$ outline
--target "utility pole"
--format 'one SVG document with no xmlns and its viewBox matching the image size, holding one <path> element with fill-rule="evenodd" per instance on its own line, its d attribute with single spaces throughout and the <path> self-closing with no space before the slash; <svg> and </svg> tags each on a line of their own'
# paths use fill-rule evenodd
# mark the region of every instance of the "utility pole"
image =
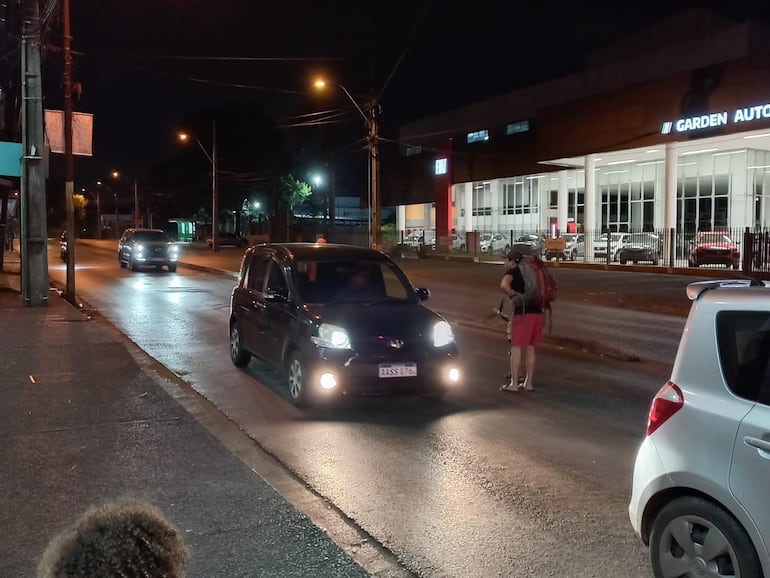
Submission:
<svg viewBox="0 0 770 578">
<path fill-rule="evenodd" d="M 74 193 L 74 171 L 72 121 L 73 112 L 72 108 L 72 64 L 70 18 L 70 0 L 62 0 L 63 49 L 64 131 L 65 190 L 66 226 L 67 258 L 66 267 L 67 271 L 65 296 L 70 302 L 75 303 L 75 240 L 76 236 L 73 199 Z"/>
<path fill-rule="evenodd" d="M 218 198 L 217 175 L 217 155 L 216 132 L 216 120 L 212 121 L 212 153 L 211 157 L 212 171 L 212 252 L 219 252 L 218 214 Z"/>
<path fill-rule="evenodd" d="M 368 135 L 370 155 L 370 194 L 371 248 L 375 249 L 379 249 L 379 243 L 381 223 L 380 216 L 380 201 L 378 189 L 379 158 L 378 155 L 378 123 L 377 114 L 379 106 L 375 100 L 372 100 L 368 125 L 369 131 Z"/>
<path fill-rule="evenodd" d="M 144 223 L 140 223 L 138 197 L 138 182 L 135 176 L 134 181 L 134 227 L 139 227 Z"/>
<path fill-rule="evenodd" d="M 21 73 L 22 93 L 22 148 L 23 152 L 21 190 L 21 237 L 20 242 L 21 264 L 21 289 L 23 305 L 32 307 L 47 306 L 49 288 L 48 275 L 45 179 L 42 158 L 44 144 L 41 69 L 41 42 L 39 9 L 38 0 L 23 0 Z"/>
</svg>

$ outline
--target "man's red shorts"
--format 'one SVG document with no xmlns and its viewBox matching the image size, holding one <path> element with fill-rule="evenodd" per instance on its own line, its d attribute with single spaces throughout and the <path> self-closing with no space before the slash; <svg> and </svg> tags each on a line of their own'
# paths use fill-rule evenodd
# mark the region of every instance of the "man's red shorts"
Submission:
<svg viewBox="0 0 770 578">
<path fill-rule="evenodd" d="M 539 345 L 544 325 L 544 315 L 541 313 L 526 313 L 522 315 L 512 315 L 509 324 L 509 336 L 511 340 L 511 345 L 516 347 L 535 346 Z"/>
</svg>

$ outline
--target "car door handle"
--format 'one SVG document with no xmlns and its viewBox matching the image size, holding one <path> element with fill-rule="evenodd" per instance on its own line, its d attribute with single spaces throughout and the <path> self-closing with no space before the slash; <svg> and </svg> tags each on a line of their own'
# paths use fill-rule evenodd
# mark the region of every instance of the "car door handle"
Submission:
<svg viewBox="0 0 770 578">
<path fill-rule="evenodd" d="M 767 454 L 768 459 L 770 459 L 770 441 L 750 436 L 744 436 L 744 442 L 748 445 L 754 447 Z"/>
</svg>

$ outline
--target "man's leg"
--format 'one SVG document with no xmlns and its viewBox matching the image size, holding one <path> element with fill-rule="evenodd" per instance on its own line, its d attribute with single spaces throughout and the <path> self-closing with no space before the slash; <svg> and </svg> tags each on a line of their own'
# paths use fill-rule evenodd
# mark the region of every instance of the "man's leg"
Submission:
<svg viewBox="0 0 770 578">
<path fill-rule="evenodd" d="M 517 346 L 512 346 L 511 351 L 511 381 L 508 387 L 513 391 L 517 391 L 518 387 L 519 377 L 521 373 L 521 368 L 522 348 Z"/>
<path fill-rule="evenodd" d="M 527 375 L 524 387 L 529 391 L 532 391 L 534 389 L 533 384 L 533 378 L 535 366 L 536 358 L 536 351 L 534 346 L 527 346 L 525 350 L 526 362 L 525 360 L 526 368 L 526 373 Z"/>
</svg>

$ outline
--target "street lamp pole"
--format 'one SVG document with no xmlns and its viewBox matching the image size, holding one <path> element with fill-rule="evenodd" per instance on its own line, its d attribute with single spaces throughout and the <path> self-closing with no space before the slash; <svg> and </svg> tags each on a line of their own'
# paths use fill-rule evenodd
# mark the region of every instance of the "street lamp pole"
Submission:
<svg viewBox="0 0 770 578">
<path fill-rule="evenodd" d="M 216 121 L 212 121 L 212 154 L 210 159 L 212 166 L 212 251 L 215 252 L 219 251 L 218 216 L 218 208 L 217 165 Z"/>
<path fill-rule="evenodd" d="M 193 136 L 196 142 L 212 166 L 212 243 L 211 247 L 213 252 L 219 251 L 218 213 L 219 209 L 218 196 L 217 144 L 216 139 L 216 120 L 212 121 L 212 154 L 210 155 L 197 137 Z M 191 138 L 191 134 L 184 132 L 179 132 L 178 137 L 180 141 L 185 142 Z"/>
<path fill-rule="evenodd" d="M 135 227 L 140 225 L 139 218 L 138 191 L 138 182 L 136 176 L 134 179 L 134 225 Z"/>
<path fill-rule="evenodd" d="M 364 120 L 367 130 L 367 146 L 369 153 L 369 179 L 368 190 L 370 213 L 370 224 L 369 237 L 370 247 L 376 250 L 379 246 L 379 235 L 381 226 L 380 219 L 380 201 L 378 188 L 379 174 L 378 122 L 376 114 L 378 106 L 376 100 L 372 101 L 367 115 L 346 88 L 341 84 L 334 82 L 353 104 Z M 319 79 L 315 83 L 316 88 L 324 88 L 327 82 Z"/>
</svg>

